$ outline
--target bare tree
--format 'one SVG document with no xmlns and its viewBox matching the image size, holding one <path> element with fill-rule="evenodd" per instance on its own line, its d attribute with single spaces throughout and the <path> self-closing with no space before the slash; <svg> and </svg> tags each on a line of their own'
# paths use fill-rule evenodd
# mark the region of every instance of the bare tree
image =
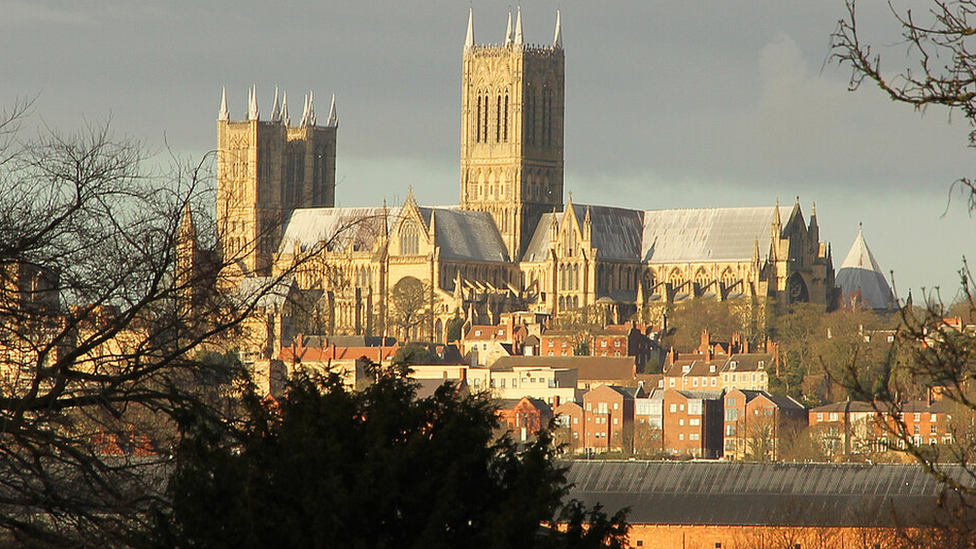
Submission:
<svg viewBox="0 0 976 549">
<path fill-rule="evenodd" d="M 211 253 L 220 235 L 207 212 L 214 204 L 207 163 L 176 166 L 170 174 L 148 173 L 143 169 L 144 153 L 139 143 L 114 138 L 106 125 L 92 125 L 73 135 L 44 130 L 37 138 L 21 141 L 19 129 L 31 105 L 21 101 L 0 120 L 0 532 L 0 539 L 38 546 L 136 546 L 156 515 L 168 512 L 162 494 L 168 451 L 177 438 L 177 421 L 188 413 L 225 414 L 232 380 L 242 379 L 235 360 L 196 360 L 202 351 L 224 351 L 238 326 L 290 271 L 242 294 L 226 276 L 236 259 Z M 192 233 L 194 243 L 180 242 Z M 189 223 L 191 211 L 199 222 Z"/>
<path fill-rule="evenodd" d="M 876 84 L 891 100 L 908 104 L 922 110 L 932 105 L 943 106 L 961 111 L 971 126 L 970 146 L 976 146 L 976 52 L 972 51 L 972 38 L 976 32 L 976 0 L 929 0 L 929 9 L 916 12 L 910 9 L 902 11 L 891 8 L 894 20 L 908 49 L 907 67 L 893 73 L 882 70 L 882 58 L 861 36 L 855 0 L 846 0 L 847 13 L 831 36 L 831 60 L 851 69 L 850 89 L 856 90 L 865 82 Z M 968 192 L 968 204 L 970 211 L 976 210 L 976 187 L 972 178 L 962 176 L 956 183 Z"/>
</svg>

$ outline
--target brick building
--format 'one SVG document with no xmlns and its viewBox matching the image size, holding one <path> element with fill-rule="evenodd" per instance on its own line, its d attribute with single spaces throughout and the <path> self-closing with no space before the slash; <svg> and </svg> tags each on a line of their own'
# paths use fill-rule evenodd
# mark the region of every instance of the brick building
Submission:
<svg viewBox="0 0 976 549">
<path fill-rule="evenodd" d="M 497 413 L 502 427 L 511 433 L 516 441 L 526 441 L 534 437 L 536 433 L 549 423 L 552 418 L 552 411 L 546 403 L 540 400 L 527 397 L 523 397 L 517 400 L 507 399 L 501 401 Z"/>
<path fill-rule="evenodd" d="M 668 389 L 663 392 L 663 450 L 668 453 L 679 455 L 688 455 L 701 458 L 716 458 L 722 455 L 722 393 L 718 391 L 681 391 Z"/>
<path fill-rule="evenodd" d="M 793 549 L 857 548 L 861 549 L 911 547 L 904 537 L 905 532 L 925 535 L 925 529 L 946 513 L 939 500 L 952 502 L 952 493 L 918 465 L 644 461 L 573 461 L 567 472 L 570 496 L 589 506 L 599 503 L 610 513 L 625 507 L 630 507 L 628 547 L 641 549 L 704 548 L 710 549 L 787 547 Z M 949 471 L 953 477 L 973 487 L 973 478 L 959 467 Z"/>
<path fill-rule="evenodd" d="M 827 456 L 879 452 L 885 451 L 891 447 L 905 448 L 905 441 L 894 433 L 903 432 L 915 445 L 949 443 L 955 439 L 952 429 L 952 404 L 946 401 L 932 399 L 902 402 L 896 411 L 877 407 L 872 402 L 850 401 L 830 404 L 810 410 L 808 421 Z"/>
<path fill-rule="evenodd" d="M 727 459 L 743 459 L 748 456 L 760 460 L 778 460 L 781 435 L 786 429 L 799 428 L 807 424 L 807 409 L 791 397 L 775 397 L 764 391 L 759 391 L 735 389 L 724 395 L 724 450 L 723 457 Z"/>
<path fill-rule="evenodd" d="M 634 412 L 634 398 L 643 394 L 640 388 L 601 385 L 583 395 L 585 442 L 584 447 L 589 451 L 597 452 L 630 449 L 631 442 L 629 438 L 633 428 Z"/>
</svg>

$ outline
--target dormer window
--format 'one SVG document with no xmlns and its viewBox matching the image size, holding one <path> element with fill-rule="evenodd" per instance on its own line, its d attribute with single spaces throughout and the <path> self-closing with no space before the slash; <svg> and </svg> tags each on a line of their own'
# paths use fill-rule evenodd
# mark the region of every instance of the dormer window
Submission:
<svg viewBox="0 0 976 549">
<path fill-rule="evenodd" d="M 716 366 L 714 365 L 710 365 L 709 370 L 710 373 L 715 373 L 716 371 Z"/>
<path fill-rule="evenodd" d="M 690 372 L 691 366 L 689 365 L 685 365 L 683 366 L 682 367 L 682 373 L 686 373 Z"/>
<path fill-rule="evenodd" d="M 730 364 L 731 369 L 734 370 L 736 369 L 737 365 L 737 361 L 731 361 Z"/>
<path fill-rule="evenodd" d="M 759 362 L 758 360 L 758 366 L 760 369 L 764 368 L 765 362 L 764 360 L 760 360 Z"/>
</svg>

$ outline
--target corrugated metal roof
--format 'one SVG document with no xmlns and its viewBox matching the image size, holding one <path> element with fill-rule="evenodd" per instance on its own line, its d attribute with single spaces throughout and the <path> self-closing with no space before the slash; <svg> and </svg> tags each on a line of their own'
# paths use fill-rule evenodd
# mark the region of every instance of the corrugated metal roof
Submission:
<svg viewBox="0 0 976 549">
<path fill-rule="evenodd" d="M 609 511 L 630 506 L 629 522 L 633 524 L 824 526 L 888 526 L 917 524 L 922 515 L 908 514 L 932 512 L 944 487 L 918 465 L 746 463 L 738 462 L 575 461 L 569 464 L 567 479 L 571 485 L 570 496 L 590 505 L 600 502 Z M 963 479 L 966 472 L 957 467 L 950 472 L 954 478 Z"/>
<path fill-rule="evenodd" d="M 768 250 L 775 207 L 744 207 L 736 208 L 682 209 L 643 211 L 643 227 L 641 250 L 642 261 L 655 263 L 701 261 L 749 261 L 753 256 L 757 238 L 763 254 Z M 780 207 L 781 216 L 785 219 L 791 214 L 791 208 Z"/>
</svg>

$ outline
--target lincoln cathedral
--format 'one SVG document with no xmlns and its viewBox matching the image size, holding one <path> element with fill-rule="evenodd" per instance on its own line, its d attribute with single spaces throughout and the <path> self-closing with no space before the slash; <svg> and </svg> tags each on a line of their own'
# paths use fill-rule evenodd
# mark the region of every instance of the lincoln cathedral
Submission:
<svg viewBox="0 0 976 549">
<path fill-rule="evenodd" d="M 604 315 L 609 323 L 636 317 L 652 322 L 657 311 L 687 299 L 737 300 L 754 307 L 780 307 L 798 301 L 830 306 L 836 295 L 830 247 L 820 241 L 815 206 L 805 219 L 799 203 L 738 208 L 644 210 L 574 203 L 564 187 L 565 58 L 558 11 L 552 40 L 540 45 L 524 41 L 520 11 L 508 24 L 503 41 L 490 45 L 476 43 L 473 15 L 469 14 L 463 50 L 459 205 L 420 206 L 409 192 L 402 203 L 354 208 L 335 208 L 336 141 L 339 123 L 334 96 L 324 126 L 317 121 L 313 94 L 304 96 L 301 120 L 293 126 L 285 94 L 276 92 L 269 117 L 261 118 L 255 89 L 250 89 L 246 120 L 231 120 L 225 93 L 218 114 L 217 219 L 222 257 L 233 257 L 239 283 L 290 273 L 288 281 L 299 294 L 314 296 L 323 312 L 319 329 L 327 333 L 368 335 L 444 341 L 448 321 L 458 318 L 491 325 L 502 312 L 524 310 L 556 316 L 582 313 Z"/>
</svg>

